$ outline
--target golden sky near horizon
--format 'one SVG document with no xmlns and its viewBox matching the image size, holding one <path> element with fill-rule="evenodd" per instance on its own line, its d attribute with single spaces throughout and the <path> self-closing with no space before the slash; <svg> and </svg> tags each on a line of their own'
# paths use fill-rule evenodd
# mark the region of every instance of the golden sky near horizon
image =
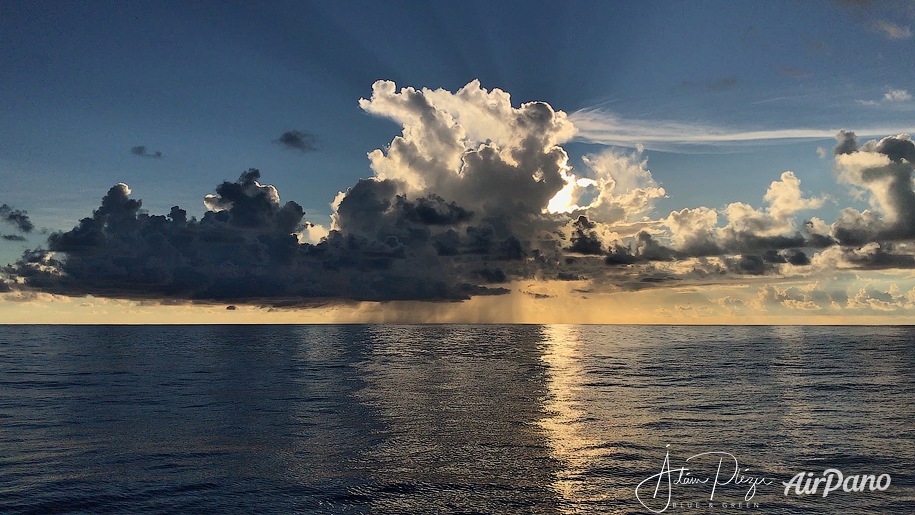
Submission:
<svg viewBox="0 0 915 515">
<path fill-rule="evenodd" d="M 872 286 L 863 287 L 843 304 L 822 305 L 813 300 L 817 295 L 811 284 L 771 286 L 762 279 L 758 285 L 699 285 L 625 292 L 581 293 L 586 283 L 579 281 L 525 281 L 511 284 L 512 292 L 504 295 L 480 296 L 461 302 L 392 301 L 388 302 L 355 302 L 304 308 L 276 308 L 239 304 L 214 304 L 168 303 L 85 297 L 67 297 L 41 293 L 30 296 L 8 294 L 0 295 L 0 324 L 316 324 L 333 323 L 454 323 L 601 324 L 796 325 L 883 325 L 908 324 L 915 300 L 915 290 L 905 291 L 891 285 L 885 289 L 896 294 L 879 291 Z M 896 301 L 879 300 L 887 295 Z"/>
</svg>

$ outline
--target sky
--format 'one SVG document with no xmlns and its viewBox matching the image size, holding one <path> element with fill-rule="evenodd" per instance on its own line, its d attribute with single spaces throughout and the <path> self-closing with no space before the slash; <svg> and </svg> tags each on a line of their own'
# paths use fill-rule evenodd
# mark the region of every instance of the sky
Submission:
<svg viewBox="0 0 915 515">
<path fill-rule="evenodd" d="M 611 323 L 910 323 L 915 308 L 915 198 L 912 182 L 915 99 L 915 1 L 631 2 L 410 2 L 30 2 L 0 2 L 0 264 L 0 323 L 210 323 L 436 322 Z"/>
</svg>

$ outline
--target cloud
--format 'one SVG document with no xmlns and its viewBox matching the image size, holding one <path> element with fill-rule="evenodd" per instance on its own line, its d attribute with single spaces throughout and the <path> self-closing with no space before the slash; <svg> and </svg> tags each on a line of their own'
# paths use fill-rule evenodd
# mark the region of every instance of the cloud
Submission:
<svg viewBox="0 0 915 515">
<path fill-rule="evenodd" d="M 840 181 L 866 192 L 871 208 L 862 212 L 852 208 L 843 209 L 840 218 L 832 225 L 832 236 L 843 245 L 862 245 L 868 242 L 908 239 L 915 237 L 915 193 L 912 188 L 912 173 L 915 168 L 915 144 L 907 134 L 902 134 L 869 141 L 859 147 L 854 133 L 844 131 L 839 133 L 835 150 L 836 167 Z"/>
<path fill-rule="evenodd" d="M 131 148 L 131 153 L 136 156 L 150 158 L 159 159 L 163 157 L 163 153 L 160 151 L 149 151 L 146 145 L 139 145 Z"/>
<path fill-rule="evenodd" d="M 142 202 L 131 198 L 131 189 L 124 183 L 113 186 L 103 198 L 100 207 L 70 231 L 50 235 L 48 242 L 49 251 L 30 251 L 6 272 L 21 279 L 27 287 L 58 294 L 111 296 L 125 298 L 170 298 L 216 301 L 234 300 L 279 305 L 324 298 L 371 300 L 412 299 L 456 300 L 495 291 L 463 282 L 437 266 L 434 253 L 423 255 L 420 246 L 412 250 L 392 236 L 379 241 L 352 234 L 332 233 L 318 245 L 300 244 L 294 233 L 304 225 L 302 208 L 294 202 L 281 203 L 274 186 L 260 184 L 258 170 L 247 170 L 234 182 L 225 181 L 204 199 L 209 210 L 201 220 L 189 219 L 185 210 L 173 207 L 168 215 L 148 215 L 141 210 Z"/>
<path fill-rule="evenodd" d="M 910 310 L 915 309 L 915 288 L 906 292 L 902 292 L 897 284 L 893 283 L 885 290 L 879 289 L 872 285 L 868 285 L 861 288 L 852 296 L 847 299 L 847 308 L 855 310 L 860 309 L 868 309 L 874 311 L 892 312 L 905 309 Z"/>
<path fill-rule="evenodd" d="M 855 102 L 860 105 L 867 106 L 884 106 L 909 102 L 912 98 L 911 94 L 906 90 L 902 89 L 888 89 L 879 100 L 856 100 Z"/>
<path fill-rule="evenodd" d="M 510 218 L 510 223 L 523 223 L 527 215 L 539 215 L 542 209 L 565 184 L 562 174 L 570 169 L 566 152 L 559 145 L 573 137 L 575 129 L 564 113 L 555 111 L 545 102 L 529 102 L 513 108 L 508 94 L 498 89 L 487 91 L 475 80 L 454 93 L 443 90 L 403 88 L 398 92 L 393 82 L 379 80 L 373 87 L 372 98 L 360 100 L 360 106 L 368 112 L 394 120 L 403 127 L 402 135 L 394 138 L 387 151 L 375 150 L 368 155 L 377 179 L 395 181 L 399 193 L 417 197 L 431 191 L 470 210 L 485 211 L 492 216 Z"/>
<path fill-rule="evenodd" d="M 5 234 L 1 236 L 0 237 L 3 239 L 7 241 L 26 241 L 26 238 L 24 236 L 11 234 Z"/>
<path fill-rule="evenodd" d="M 908 91 L 900 89 L 893 89 L 884 94 L 884 100 L 891 102 L 903 102 L 911 100 L 912 98 Z"/>
<path fill-rule="evenodd" d="M 751 307 L 764 310 L 774 306 L 778 306 L 794 311 L 819 311 L 831 309 L 846 302 L 847 296 L 844 290 L 836 289 L 829 291 L 824 290 L 817 281 L 812 283 L 796 286 L 783 286 L 768 284 L 758 289 L 756 298 L 749 303 Z"/>
<path fill-rule="evenodd" d="M 309 153 L 317 150 L 317 139 L 313 134 L 297 130 L 290 130 L 285 132 L 277 139 L 274 142 L 283 146 L 288 149 L 298 151 L 304 153 Z"/>
<path fill-rule="evenodd" d="M 526 281 L 576 281 L 578 292 L 616 292 L 725 283 L 748 284 L 809 275 L 825 270 L 915 268 L 915 199 L 911 179 L 915 147 L 905 134 L 859 144 L 856 133 L 839 131 L 834 156 L 839 181 L 868 195 L 870 210 L 845 209 L 834 223 L 803 215 L 824 205 L 827 198 L 804 190 L 799 175 L 790 170 L 775 174 L 757 203 L 731 202 L 720 207 L 694 206 L 658 215 L 654 203 L 670 194 L 652 175 L 644 152 L 611 149 L 584 156 L 580 165 L 572 165 L 563 145 L 587 132 L 571 117 L 543 102 L 512 103 L 509 93 L 472 82 L 456 91 L 396 86 L 392 81 L 378 81 L 359 105 L 365 112 L 394 121 L 401 131 L 389 144 L 368 154 L 372 174 L 337 194 L 328 228 L 308 221 L 300 204 L 282 200 L 277 188 L 263 181 L 259 170 L 249 169 L 201 198 L 207 211 L 199 221 L 177 205 L 161 216 L 147 213 L 126 183 L 114 184 L 101 199 L 99 207 L 69 230 L 49 235 L 46 249 L 29 250 L 5 271 L 11 289 L 55 294 L 282 307 L 368 300 L 461 301 L 473 296 L 507 294 L 506 286 Z M 811 300 L 790 292 L 768 295 L 801 309 Z M 697 127 L 677 126 L 670 135 Z"/>
<path fill-rule="evenodd" d="M 276 303 L 319 298 L 369 300 L 418 299 L 457 300 L 473 295 L 502 292 L 479 284 L 507 275 L 524 274 L 525 260 L 539 246 L 536 236 L 566 222 L 543 216 L 549 200 L 565 185 L 562 172 L 570 169 L 565 151 L 558 145 L 575 134 L 565 115 L 540 101 L 513 107 L 507 94 L 499 90 L 487 91 L 474 81 L 455 93 L 439 90 L 396 89 L 393 83 L 378 81 L 370 98 L 359 102 L 365 111 L 396 120 L 404 129 L 386 150 L 369 154 L 374 175 L 337 196 L 332 229 L 313 244 L 318 227 L 303 220 L 303 210 L 294 202 L 281 203 L 277 188 L 261 182 L 258 170 L 247 170 L 234 182 L 225 181 L 203 199 L 208 211 L 198 222 L 177 206 L 166 216 L 145 214 L 126 183 L 113 186 L 102 200 L 100 207 L 71 230 L 49 237 L 49 253 L 26 256 L 9 271 L 30 287 L 71 294 L 92 294 L 141 298 L 145 296 Z M 556 241 L 546 241 L 546 248 L 559 248 Z"/>
<path fill-rule="evenodd" d="M 832 138 L 838 129 L 798 128 L 754 130 L 742 130 L 733 128 L 678 121 L 627 119 L 601 108 L 585 108 L 572 113 L 569 118 L 577 129 L 577 139 L 594 143 L 632 148 L 641 145 L 648 149 L 663 150 L 701 145 L 728 145 L 760 143 L 784 140 L 811 140 Z M 905 132 L 904 128 L 877 127 L 857 130 L 858 135 L 874 136 L 892 133 Z"/>
<path fill-rule="evenodd" d="M 811 261 L 815 267 L 825 270 L 847 269 L 870 270 L 897 269 L 915 269 L 915 250 L 907 245 L 900 246 L 889 243 L 870 242 L 859 247 L 855 246 L 838 245 L 826 248 L 814 255 Z"/>
<path fill-rule="evenodd" d="M 15 227 L 18 230 L 25 233 L 29 233 L 34 230 L 34 226 L 29 217 L 27 211 L 15 209 L 5 203 L 0 206 L 0 221 L 4 222 Z"/>
<path fill-rule="evenodd" d="M 884 20 L 876 20 L 873 25 L 874 29 L 889 39 L 894 40 L 912 39 L 913 33 L 909 26 L 903 26 Z"/>
<path fill-rule="evenodd" d="M 603 255 L 605 251 L 596 231 L 593 230 L 597 225 L 586 218 L 583 214 L 573 223 L 574 233 L 570 239 L 572 244 L 567 248 L 570 252 L 589 255 Z"/>
<path fill-rule="evenodd" d="M 800 247 L 816 245 L 803 236 L 795 216 L 799 212 L 821 207 L 826 199 L 822 197 L 804 197 L 800 187 L 800 181 L 792 171 L 782 172 L 779 179 L 771 183 L 763 198 L 766 207 L 762 210 L 741 202 L 730 203 L 719 211 L 704 207 L 672 211 L 663 224 L 669 232 L 669 237 L 672 250 L 681 256 L 694 257 L 728 254 L 744 254 L 744 260 L 735 262 L 734 270 L 750 270 L 749 265 L 760 260 L 765 253 L 786 250 L 797 252 Z M 804 260 L 795 256 L 794 263 L 799 264 Z M 719 225 L 719 218 L 724 218 L 724 226 Z"/>
</svg>

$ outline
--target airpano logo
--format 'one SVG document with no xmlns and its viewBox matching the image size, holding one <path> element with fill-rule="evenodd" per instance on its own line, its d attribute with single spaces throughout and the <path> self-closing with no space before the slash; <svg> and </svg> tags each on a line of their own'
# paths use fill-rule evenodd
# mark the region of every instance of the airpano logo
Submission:
<svg viewBox="0 0 915 515">
<path fill-rule="evenodd" d="M 840 489 L 845 492 L 886 491 L 891 483 L 891 476 L 886 473 L 878 475 L 867 474 L 859 475 L 845 475 L 839 470 L 835 468 L 830 468 L 823 471 L 822 476 L 814 477 L 814 472 L 801 472 L 792 477 L 790 481 L 781 483 L 785 486 L 784 496 L 795 495 L 816 495 L 821 494 L 825 498 L 831 493 Z M 819 489 L 822 483 L 822 490 Z"/>
</svg>

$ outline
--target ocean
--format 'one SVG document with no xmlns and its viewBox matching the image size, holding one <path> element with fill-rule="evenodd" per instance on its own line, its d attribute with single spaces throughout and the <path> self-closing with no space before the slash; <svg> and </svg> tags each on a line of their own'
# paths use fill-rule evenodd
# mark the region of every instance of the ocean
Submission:
<svg viewBox="0 0 915 515">
<path fill-rule="evenodd" d="M 915 327 L 738 327 L 511 325 L 350 325 L 342 326 L 0 326 L 0 513 L 671 513 L 915 513 Z"/>
</svg>

